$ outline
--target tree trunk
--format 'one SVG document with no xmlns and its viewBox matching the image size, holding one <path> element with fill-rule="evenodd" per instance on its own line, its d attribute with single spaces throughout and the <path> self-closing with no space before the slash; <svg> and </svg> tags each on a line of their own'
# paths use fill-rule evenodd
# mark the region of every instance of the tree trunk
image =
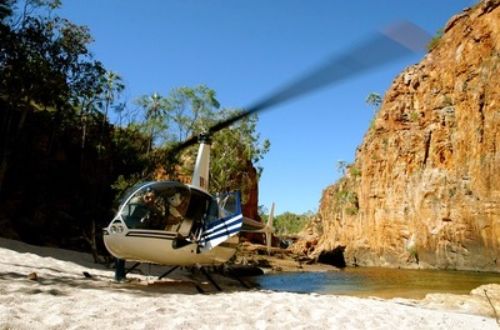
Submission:
<svg viewBox="0 0 500 330">
<path fill-rule="evenodd" d="M 89 244 L 94 261 L 94 263 L 102 263 L 101 259 L 98 253 L 97 247 L 96 232 L 95 220 L 93 219 L 92 218 L 90 237 L 83 229 L 83 237 L 88 244 Z"/>
<path fill-rule="evenodd" d="M 5 176 L 7 169 L 8 164 L 6 152 L 3 152 L 2 154 L 2 158 L 0 161 L 0 193 L 2 192 Z"/>
</svg>

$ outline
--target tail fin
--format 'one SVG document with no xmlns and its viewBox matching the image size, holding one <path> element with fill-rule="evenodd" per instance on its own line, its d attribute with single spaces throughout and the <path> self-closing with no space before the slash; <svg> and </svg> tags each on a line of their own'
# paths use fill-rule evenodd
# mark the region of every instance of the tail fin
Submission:
<svg viewBox="0 0 500 330">
<path fill-rule="evenodd" d="M 271 211 L 270 211 L 267 223 L 264 229 L 267 251 L 268 255 L 270 255 L 271 248 L 272 244 L 273 222 L 274 216 L 275 204 L 273 203 L 271 207 Z"/>
</svg>

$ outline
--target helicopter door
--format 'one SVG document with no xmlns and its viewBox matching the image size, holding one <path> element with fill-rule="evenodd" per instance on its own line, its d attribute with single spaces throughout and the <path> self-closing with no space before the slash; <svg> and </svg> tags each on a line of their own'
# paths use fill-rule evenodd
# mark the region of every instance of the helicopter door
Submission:
<svg viewBox="0 0 500 330">
<path fill-rule="evenodd" d="M 207 217 L 199 242 L 201 252 L 202 251 L 208 251 L 225 241 L 229 238 L 239 233 L 241 229 L 243 218 L 241 210 L 241 199 L 240 192 L 233 192 L 221 197 L 219 204 L 219 211 L 220 217 L 211 219 Z"/>
<path fill-rule="evenodd" d="M 177 228 L 177 232 L 183 237 L 189 237 L 191 233 L 196 231 L 196 228 L 200 227 L 199 224 L 201 224 L 206 213 L 210 202 L 210 198 L 208 195 L 193 189 L 191 193 L 189 204 L 183 220 Z"/>
</svg>

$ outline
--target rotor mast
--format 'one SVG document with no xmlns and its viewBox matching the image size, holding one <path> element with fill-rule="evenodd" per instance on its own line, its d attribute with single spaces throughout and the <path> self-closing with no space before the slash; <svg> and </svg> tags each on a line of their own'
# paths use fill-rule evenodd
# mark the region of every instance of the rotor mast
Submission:
<svg viewBox="0 0 500 330">
<path fill-rule="evenodd" d="M 199 134 L 198 140 L 200 144 L 199 147 L 196 161 L 194 171 L 192 178 L 192 185 L 200 188 L 208 192 L 209 186 L 209 176 L 210 156 L 211 140 L 209 134 L 205 133 Z"/>
</svg>

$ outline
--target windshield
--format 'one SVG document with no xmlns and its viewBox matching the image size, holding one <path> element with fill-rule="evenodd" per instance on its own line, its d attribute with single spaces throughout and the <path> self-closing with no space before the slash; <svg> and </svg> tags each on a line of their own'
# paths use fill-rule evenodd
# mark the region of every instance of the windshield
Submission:
<svg viewBox="0 0 500 330">
<path fill-rule="evenodd" d="M 118 200 L 118 207 L 119 207 L 125 202 L 126 202 L 129 197 L 136 191 L 141 187 L 144 186 L 152 184 L 154 182 L 141 182 L 134 185 L 123 192 L 120 196 Z"/>
<path fill-rule="evenodd" d="M 173 182 L 158 182 L 156 183 L 144 184 L 140 186 L 124 197 L 123 202 L 126 202 L 122 207 L 120 215 L 129 229 L 145 229 L 164 230 L 171 231 L 176 230 L 185 218 L 190 199 L 190 191 L 188 187 L 179 183 Z"/>
</svg>

